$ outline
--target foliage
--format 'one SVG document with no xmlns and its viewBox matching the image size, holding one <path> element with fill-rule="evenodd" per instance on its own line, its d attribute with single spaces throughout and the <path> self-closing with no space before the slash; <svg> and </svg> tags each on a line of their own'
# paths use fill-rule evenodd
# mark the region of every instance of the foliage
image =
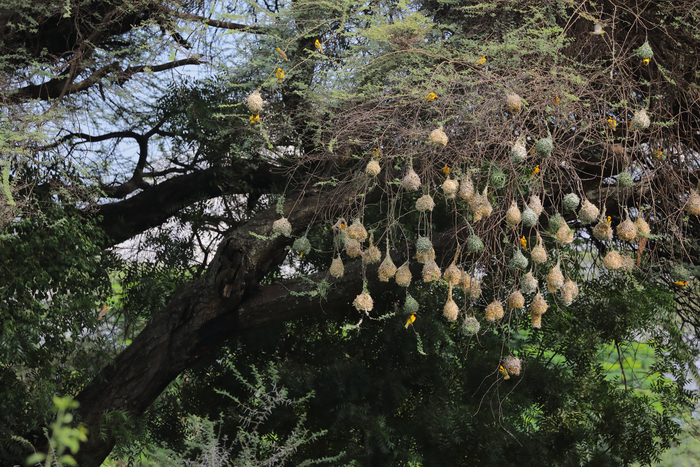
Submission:
<svg viewBox="0 0 700 467">
<path fill-rule="evenodd" d="M 27 465 L 35 465 L 43 462 L 45 467 L 69 465 L 76 465 L 76 462 L 72 455 L 67 453 L 69 450 L 73 455 L 78 452 L 81 442 L 87 441 L 87 430 L 84 426 L 80 425 L 76 428 L 70 426 L 74 416 L 68 411 L 78 408 L 79 404 L 70 397 L 54 397 L 54 407 L 53 409 L 56 414 L 56 419 L 51 425 L 51 434 L 45 432 L 47 438 L 49 443 L 48 453 L 36 453 L 29 457 L 26 462 Z"/>
</svg>

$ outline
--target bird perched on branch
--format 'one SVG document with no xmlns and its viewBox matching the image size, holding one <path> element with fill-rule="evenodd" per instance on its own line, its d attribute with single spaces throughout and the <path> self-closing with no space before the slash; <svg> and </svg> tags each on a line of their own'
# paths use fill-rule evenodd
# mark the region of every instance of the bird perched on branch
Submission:
<svg viewBox="0 0 700 467">
<path fill-rule="evenodd" d="M 286 60 L 284 61 L 288 61 L 288 58 L 285 52 L 279 47 L 277 47 L 276 50 L 276 52 L 280 58 Z"/>
<path fill-rule="evenodd" d="M 430 92 L 426 97 L 426 101 L 430 101 L 437 98 L 439 96 L 436 93 L 432 92 Z"/>
<path fill-rule="evenodd" d="M 510 379 L 510 376 L 508 372 L 504 367 L 503 365 L 499 365 L 499 373 L 503 376 L 504 380 L 506 380 Z"/>
<path fill-rule="evenodd" d="M 407 329 L 415 320 L 417 315 L 418 314 L 414 312 L 408 319 L 405 326 L 406 328 Z"/>
<path fill-rule="evenodd" d="M 488 56 L 484 55 L 475 63 L 478 65 L 482 65 L 487 62 L 487 57 Z"/>
<path fill-rule="evenodd" d="M 316 39 L 315 42 L 315 48 L 321 53 L 323 53 L 323 50 L 322 45 L 318 39 Z"/>
<path fill-rule="evenodd" d="M 616 129 L 617 123 L 616 119 L 611 116 L 608 116 L 607 123 L 608 127 L 613 131 L 617 130 Z"/>
<path fill-rule="evenodd" d="M 277 68 L 276 73 L 276 77 L 277 77 L 280 84 L 281 84 L 285 77 L 284 71 L 280 68 Z"/>
</svg>

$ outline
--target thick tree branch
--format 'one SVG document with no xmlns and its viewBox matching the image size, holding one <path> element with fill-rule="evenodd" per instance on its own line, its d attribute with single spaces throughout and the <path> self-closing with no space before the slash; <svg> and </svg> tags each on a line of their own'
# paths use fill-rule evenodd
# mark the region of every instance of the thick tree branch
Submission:
<svg viewBox="0 0 700 467">
<path fill-rule="evenodd" d="M 225 29 L 234 30 L 242 30 L 246 32 L 262 33 L 265 28 L 258 26 L 252 26 L 244 24 L 215 20 L 201 16 L 177 11 L 171 9 L 163 8 L 178 18 L 189 21 L 198 21 L 209 26 Z"/>
</svg>

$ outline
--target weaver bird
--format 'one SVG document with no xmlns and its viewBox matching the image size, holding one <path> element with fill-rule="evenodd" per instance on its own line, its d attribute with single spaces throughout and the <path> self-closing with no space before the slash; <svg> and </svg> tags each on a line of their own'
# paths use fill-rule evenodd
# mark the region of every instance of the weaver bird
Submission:
<svg viewBox="0 0 700 467">
<path fill-rule="evenodd" d="M 104 315 L 113 307 L 107 306 L 107 305 L 103 303 L 101 306 L 98 316 L 98 320 L 101 320 Z"/>
<path fill-rule="evenodd" d="M 554 103 L 555 105 L 559 105 L 560 101 L 560 99 L 558 95 L 555 95 L 554 99 Z"/>
<path fill-rule="evenodd" d="M 277 68 L 276 73 L 276 77 L 277 77 L 280 84 L 281 84 L 285 77 L 284 71 L 280 68 Z"/>
<path fill-rule="evenodd" d="M 432 92 L 430 92 L 426 97 L 426 101 L 430 101 L 437 98 L 439 96 L 436 93 Z"/>
<path fill-rule="evenodd" d="M 523 248 L 525 249 L 527 246 L 527 241 L 525 237 L 526 236 L 522 236 L 522 239 L 521 237 L 520 242 Z"/>
<path fill-rule="evenodd" d="M 260 119 L 259 114 L 254 114 L 250 116 L 250 123 L 254 123 L 259 122 Z"/>
<path fill-rule="evenodd" d="M 507 370 L 502 366 L 504 365 L 499 365 L 499 373 L 503 376 L 504 380 L 506 380 L 510 379 L 510 375 L 509 375 Z"/>
<path fill-rule="evenodd" d="M 617 123 L 616 119 L 611 116 L 608 116 L 607 122 L 607 126 L 613 131 L 617 130 L 616 129 Z"/>
<path fill-rule="evenodd" d="M 655 158 L 659 158 L 663 155 L 663 151 L 661 149 L 657 149 L 652 152 L 652 156 Z"/>
<path fill-rule="evenodd" d="M 589 34 L 593 35 L 602 35 L 606 32 L 603 29 L 603 25 L 600 23 L 596 23 L 594 26 L 594 30 Z"/>
<path fill-rule="evenodd" d="M 540 171 L 540 167 L 541 166 L 537 165 L 532 172 L 531 176 L 533 176 L 539 173 Z"/>
<path fill-rule="evenodd" d="M 380 148 L 374 147 L 372 151 L 373 151 L 374 157 L 379 160 L 382 154 L 382 153 Z"/>
<path fill-rule="evenodd" d="M 288 61 L 288 58 L 285 52 L 279 47 L 277 47 L 276 50 L 276 52 L 280 58 L 285 59 L 283 60 Z"/>
<path fill-rule="evenodd" d="M 607 216 L 606 221 L 607 224 L 610 225 L 611 225 L 611 216 Z"/>
<path fill-rule="evenodd" d="M 318 39 L 316 39 L 315 42 L 315 48 L 321 53 L 323 53 L 323 50 L 322 45 Z"/>
<path fill-rule="evenodd" d="M 487 61 L 487 57 L 488 56 L 484 55 L 476 62 L 477 65 L 481 65 L 485 63 Z"/>
<path fill-rule="evenodd" d="M 340 224 L 342 230 L 345 230 L 346 226 L 347 225 L 343 222 L 342 224 L 341 222 L 341 226 Z"/>
<path fill-rule="evenodd" d="M 642 61 L 645 66 L 648 66 L 650 62 L 650 59 L 648 58 L 644 58 Z"/>
<path fill-rule="evenodd" d="M 673 283 L 673 284 L 679 287 L 683 287 L 687 286 L 687 281 L 677 281 Z"/>
<path fill-rule="evenodd" d="M 415 320 L 417 315 L 417 313 L 412 313 L 412 314 L 408 319 L 405 326 L 406 330 Z"/>
<path fill-rule="evenodd" d="M 445 165 L 442 170 L 442 172 L 446 175 L 448 175 L 450 172 L 450 168 L 446 165 Z"/>
</svg>

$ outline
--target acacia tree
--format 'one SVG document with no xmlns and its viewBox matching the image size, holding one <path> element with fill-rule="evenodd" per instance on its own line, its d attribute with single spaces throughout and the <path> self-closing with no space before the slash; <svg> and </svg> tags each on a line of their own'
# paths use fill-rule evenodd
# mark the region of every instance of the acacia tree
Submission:
<svg viewBox="0 0 700 467">
<path fill-rule="evenodd" d="M 246 4 L 78 3 L 4 7 L 3 58 L 7 161 L 5 218 L 3 302 L 3 375 L 6 405 L 6 438 L 16 434 L 40 446 L 43 401 L 54 391 L 77 394 L 80 418 L 92 432 L 80 455 L 85 466 L 103 460 L 115 446 L 115 433 L 104 430 L 105 414 L 142 415 L 178 375 L 220 353 L 226 341 L 338 305 L 335 332 L 348 320 L 370 344 L 397 358 L 371 318 L 385 317 L 402 333 L 405 319 L 394 304 L 407 302 L 395 280 L 379 281 L 374 258 L 385 244 L 396 267 L 407 263 L 414 277 L 411 291 L 424 305 L 416 321 L 430 349 L 406 350 L 400 368 L 417 367 L 429 375 L 430 365 L 413 364 L 424 353 L 446 359 L 446 348 L 466 353 L 468 363 L 438 365 L 444 374 L 477 374 L 477 381 L 502 383 L 523 364 L 549 372 L 544 362 L 559 354 L 592 384 L 600 378 L 595 349 L 654 336 L 659 347 L 674 350 L 659 360 L 676 367 L 677 384 L 659 383 L 655 392 L 670 410 L 689 402 L 681 383 L 692 356 L 675 325 L 696 323 L 696 289 L 690 278 L 698 239 L 697 154 L 698 144 L 697 5 L 666 2 L 587 5 L 495 2 L 468 6 L 443 2 L 399 3 Z M 555 417 L 562 404 L 545 405 L 538 385 L 528 393 L 515 403 L 542 419 L 531 433 L 518 417 L 474 418 L 473 424 L 520 426 L 523 439 L 549 440 L 541 448 L 552 464 L 567 463 L 567 456 L 614 456 L 610 462 L 650 461 L 673 437 L 672 410 L 661 416 L 630 395 L 619 398 L 649 423 L 642 447 L 631 435 L 614 436 L 614 421 L 628 427 L 642 422 L 619 415 L 580 432 Z M 468 386 L 460 377 L 466 399 L 451 416 L 458 421 L 476 401 L 499 393 L 491 383 Z M 486 463 L 494 442 L 472 439 L 469 450 L 454 450 L 454 464 L 468 458 Z M 384 409 L 405 424 L 413 414 L 404 404 L 426 389 L 403 387 L 406 395 Z M 604 284 L 640 306 L 636 310 L 599 294 L 589 284 Z M 123 290 L 112 310 L 98 308 L 110 295 L 109 271 Z M 473 326 L 475 317 L 483 331 L 458 340 L 455 319 Z M 420 458 L 427 466 L 443 439 L 438 435 L 421 450 Z M 374 377 L 391 368 L 367 354 L 356 360 L 377 370 Z M 574 384 L 559 368 L 549 373 L 570 393 Z M 591 387 L 601 405 L 611 389 L 602 383 Z M 343 275 L 335 261 L 332 280 L 325 268 L 346 253 Z M 273 232 L 273 223 L 284 216 L 292 230 Z M 564 442 L 552 438 L 565 425 L 573 434 Z M 117 245 L 129 241 L 130 254 L 115 255 Z M 444 384 L 441 397 L 454 397 L 456 387 Z M 49 125 L 45 134 L 26 133 L 40 124 Z M 405 437 L 401 439 L 403 454 L 414 449 Z M 604 319 L 604 306 L 616 311 L 613 320 Z M 447 290 L 434 285 L 444 271 Z M 292 325 L 285 339 L 304 333 Z M 321 338 L 314 345 L 343 348 Z M 377 435 L 387 452 L 391 437 Z M 672 295 L 657 289 L 678 283 Z M 563 332 L 576 320 L 577 335 Z M 489 350 L 466 352 L 479 342 Z M 304 363 L 320 368 L 332 359 Z M 535 464 L 542 453 L 526 451 Z M 513 401 L 499 394 L 498 407 Z M 446 408 L 423 399 L 424 407 Z M 343 449 L 341 433 L 332 445 Z M 207 69 L 200 78 L 190 67 Z M 497 462 L 513 462 L 506 452 Z"/>
</svg>

